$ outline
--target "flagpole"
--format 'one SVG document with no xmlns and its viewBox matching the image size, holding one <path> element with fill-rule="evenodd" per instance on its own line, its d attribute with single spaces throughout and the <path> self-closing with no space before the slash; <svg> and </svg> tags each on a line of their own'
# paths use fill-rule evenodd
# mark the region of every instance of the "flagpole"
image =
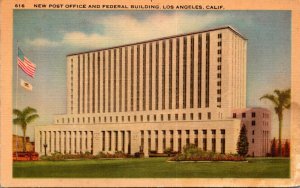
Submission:
<svg viewBox="0 0 300 188">
<path fill-rule="evenodd" d="M 19 78 L 18 73 L 18 61 L 16 58 L 16 73 L 17 71 L 16 75 L 17 73 L 16 77 L 16 81 L 15 96 L 15 106 L 16 110 L 18 105 L 17 104 L 18 98 L 17 100 L 18 88 L 18 82 Z M 18 135 L 17 130 L 17 125 L 15 125 L 15 129 L 16 145 L 16 161 L 18 158 L 18 138 L 17 133 Z M 16 54 L 18 58 L 18 50 L 19 48 L 18 43 L 18 39 L 17 42 L 17 54 Z"/>
</svg>

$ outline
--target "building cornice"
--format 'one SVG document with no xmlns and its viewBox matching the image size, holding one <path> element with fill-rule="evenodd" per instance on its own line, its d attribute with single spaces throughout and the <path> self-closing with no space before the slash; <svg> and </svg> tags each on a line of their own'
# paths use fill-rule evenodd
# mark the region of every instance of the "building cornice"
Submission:
<svg viewBox="0 0 300 188">
<path fill-rule="evenodd" d="M 68 54 L 67 56 L 71 56 L 83 54 L 88 53 L 101 51 L 106 50 L 115 49 L 113 48 L 118 48 L 135 45 L 141 44 L 149 42 L 153 42 L 161 40 L 169 39 L 179 37 L 196 34 L 198 33 L 202 33 L 214 31 L 218 30 L 229 29 L 237 35 L 241 37 L 242 39 L 247 40 L 247 38 L 245 37 L 231 26 L 227 25 L 229 26 L 226 26 L 210 29 L 193 32 L 176 35 L 172 35 L 170 36 L 164 37 L 148 40 L 132 43 L 115 46 L 111 47 L 103 48 L 92 50 L 80 52 Z"/>
</svg>

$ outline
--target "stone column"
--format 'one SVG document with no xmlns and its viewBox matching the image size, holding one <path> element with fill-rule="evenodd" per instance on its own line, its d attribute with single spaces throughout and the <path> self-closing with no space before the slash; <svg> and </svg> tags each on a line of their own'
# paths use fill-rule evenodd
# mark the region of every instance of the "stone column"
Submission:
<svg viewBox="0 0 300 188">
<path fill-rule="evenodd" d="M 61 153 L 64 154 L 65 154 L 65 138 L 66 134 L 65 136 L 65 131 L 61 131 Z"/>
<path fill-rule="evenodd" d="M 216 138 L 215 136 L 216 140 L 215 138 L 216 142 L 216 153 L 221 153 L 221 130 L 216 130 Z"/>
<path fill-rule="evenodd" d="M 102 143 L 101 145 L 102 141 L 102 137 L 99 135 L 101 135 L 101 131 L 97 132 L 94 131 L 93 134 L 93 154 L 96 155 L 102 150 Z"/>
<path fill-rule="evenodd" d="M 115 148 L 116 138 L 115 140 L 116 136 L 116 132 L 115 131 L 111 131 L 111 150 L 114 154 L 115 150 Z"/>
<path fill-rule="evenodd" d="M 54 132 L 55 131 L 51 131 L 51 153 L 54 153 L 55 150 L 54 149 L 55 144 L 54 137 L 55 139 Z"/>
<path fill-rule="evenodd" d="M 194 130 L 189 130 L 190 132 L 190 144 L 195 144 L 194 139 L 195 139 L 195 135 Z"/>
<path fill-rule="evenodd" d="M 156 145 L 155 140 L 155 130 L 152 130 L 151 133 L 151 150 L 150 148 L 151 151 L 155 150 L 155 145 L 156 147 L 155 143 Z"/>
<path fill-rule="evenodd" d="M 144 155 L 145 157 L 149 157 L 149 153 L 148 142 L 149 134 L 148 136 L 148 132 L 146 129 L 144 132 L 144 149 L 143 147 Z"/>
<path fill-rule="evenodd" d="M 88 131 L 87 134 L 87 151 L 91 153 L 91 138 L 92 140 L 91 135 L 91 131 Z"/>
<path fill-rule="evenodd" d="M 198 130 L 198 149 L 199 147 L 202 151 L 203 149 L 203 131 L 202 130 Z"/>
<path fill-rule="evenodd" d="M 160 153 L 163 153 L 163 137 L 162 130 L 158 130 L 158 151 L 156 152 Z"/>
<path fill-rule="evenodd" d="M 207 151 L 212 151 L 212 133 L 210 129 L 208 129 L 207 132 Z"/>
<path fill-rule="evenodd" d="M 122 151 L 122 132 L 120 131 L 118 131 L 118 139 L 117 137 L 118 141 L 118 146 L 117 150 L 120 151 Z M 121 87 L 121 86 L 120 85 L 120 87 Z"/>
<path fill-rule="evenodd" d="M 70 152 L 70 139 L 69 141 L 70 137 L 70 132 L 68 131 L 66 131 L 66 153 L 69 154 Z"/>
<path fill-rule="evenodd" d="M 55 143 L 56 151 L 59 152 L 60 152 L 59 143 L 60 145 L 59 140 L 61 132 L 60 131 L 56 131 L 56 136 Z"/>
<path fill-rule="evenodd" d="M 170 130 L 166 130 L 166 148 L 170 148 Z"/>
<path fill-rule="evenodd" d="M 71 136 L 70 134 L 71 138 L 71 147 L 70 148 L 71 154 L 74 154 L 75 152 L 75 146 L 76 148 L 75 144 L 75 140 L 74 131 L 71 131 Z"/>
<path fill-rule="evenodd" d="M 105 152 L 108 152 L 109 150 L 109 144 L 110 140 L 109 139 L 109 131 L 105 131 Z"/>
<path fill-rule="evenodd" d="M 174 133 L 173 141 L 174 145 L 174 149 L 172 150 L 177 151 L 178 151 L 178 131 L 176 130 L 175 129 L 173 133 Z"/>
<path fill-rule="evenodd" d="M 125 130 L 124 133 L 125 138 L 124 139 L 124 144 L 125 142 L 124 147 L 124 153 L 128 153 L 128 146 L 129 142 L 128 138 L 129 140 L 128 135 L 128 131 Z"/>
<path fill-rule="evenodd" d="M 76 131 L 76 153 L 80 153 L 80 131 Z"/>
<path fill-rule="evenodd" d="M 183 151 L 183 148 L 186 147 L 186 141 L 187 135 L 186 134 L 186 130 L 182 130 L 181 133 L 182 133 L 181 138 L 181 144 L 182 142 L 181 147 L 181 151 Z"/>
<path fill-rule="evenodd" d="M 87 150 L 87 131 L 83 131 L 82 134 L 82 151 L 84 154 Z"/>
<path fill-rule="evenodd" d="M 47 143 L 47 154 L 50 154 L 51 148 L 50 149 L 51 145 L 51 132 L 49 131 L 46 132 L 47 136 L 47 141 L 46 139 Z"/>
</svg>

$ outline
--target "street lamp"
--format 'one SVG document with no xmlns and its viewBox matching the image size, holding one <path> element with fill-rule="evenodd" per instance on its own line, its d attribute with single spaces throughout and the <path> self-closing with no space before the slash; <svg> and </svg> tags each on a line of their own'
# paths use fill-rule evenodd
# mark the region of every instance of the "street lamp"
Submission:
<svg viewBox="0 0 300 188">
<path fill-rule="evenodd" d="M 45 144 L 43 145 L 45 150 L 44 149 L 45 153 L 45 156 L 47 156 L 46 149 L 47 148 L 47 144 Z"/>
</svg>

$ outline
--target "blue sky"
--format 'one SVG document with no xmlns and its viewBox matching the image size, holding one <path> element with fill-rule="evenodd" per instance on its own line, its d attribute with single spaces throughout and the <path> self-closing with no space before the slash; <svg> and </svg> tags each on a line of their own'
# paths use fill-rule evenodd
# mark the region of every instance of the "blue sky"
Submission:
<svg viewBox="0 0 300 188">
<path fill-rule="evenodd" d="M 66 113 L 66 54 L 135 42 L 165 36 L 195 31 L 227 25 L 231 25 L 241 33 L 248 38 L 247 65 L 247 107 L 266 107 L 273 111 L 273 136 L 278 136 L 278 122 L 271 104 L 267 101 L 260 101 L 259 98 L 266 93 L 271 93 L 275 89 L 285 89 L 291 87 L 291 11 L 70 11 L 48 10 L 14 10 L 14 75 L 13 86 L 14 99 L 13 103 L 15 108 L 21 109 L 29 105 L 37 109 L 41 118 L 28 127 L 28 135 L 33 139 L 34 125 L 45 125 L 53 123 L 53 115 Z M 16 87 L 17 70 L 16 65 L 16 57 L 17 45 L 21 48 L 26 56 L 37 65 L 36 77 L 32 79 L 25 75 L 19 68 L 18 77 L 29 81 L 33 86 L 33 92 L 24 91 L 21 87 Z M 285 114 L 283 137 L 289 137 L 290 111 Z"/>
</svg>

